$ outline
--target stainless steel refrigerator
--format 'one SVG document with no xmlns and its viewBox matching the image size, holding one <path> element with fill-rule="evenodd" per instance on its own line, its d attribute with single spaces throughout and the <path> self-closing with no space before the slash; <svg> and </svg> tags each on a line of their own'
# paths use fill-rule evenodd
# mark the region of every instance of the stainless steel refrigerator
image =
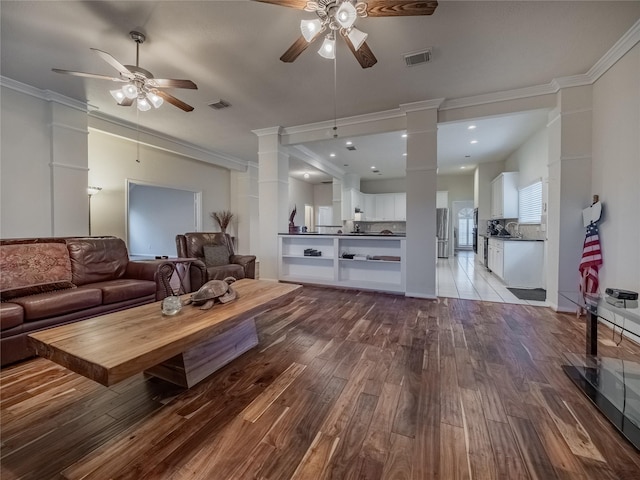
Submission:
<svg viewBox="0 0 640 480">
<path fill-rule="evenodd" d="M 436 218 L 437 226 L 436 224 L 437 246 L 437 257 L 442 258 L 448 258 L 449 248 L 449 208 L 436 208 Z"/>
</svg>

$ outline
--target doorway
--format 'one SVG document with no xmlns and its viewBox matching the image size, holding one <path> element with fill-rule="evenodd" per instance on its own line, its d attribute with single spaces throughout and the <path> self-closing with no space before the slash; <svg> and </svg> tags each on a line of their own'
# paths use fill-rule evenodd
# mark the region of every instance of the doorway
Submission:
<svg viewBox="0 0 640 480">
<path fill-rule="evenodd" d="M 201 193 L 187 190 L 150 184 L 133 180 L 127 180 L 127 237 L 129 253 L 133 257 L 140 257 L 153 258 L 157 256 L 163 256 L 176 257 L 176 252 L 175 238 L 177 234 L 182 233 L 201 230 Z"/>
<path fill-rule="evenodd" d="M 453 213 L 454 245 L 454 250 L 472 250 L 473 246 L 474 209 L 474 205 L 472 201 L 452 201 Z"/>
</svg>

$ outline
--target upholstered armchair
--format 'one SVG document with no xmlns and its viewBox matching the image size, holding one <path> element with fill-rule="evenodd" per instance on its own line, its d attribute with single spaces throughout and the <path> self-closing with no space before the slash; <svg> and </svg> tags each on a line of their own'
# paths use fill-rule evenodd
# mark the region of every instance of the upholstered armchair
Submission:
<svg viewBox="0 0 640 480">
<path fill-rule="evenodd" d="M 231 238 L 228 234 L 220 232 L 190 232 L 176 235 L 177 256 L 184 258 L 197 258 L 200 262 L 194 262 L 191 267 L 190 277 L 192 290 L 197 290 L 205 282 L 211 280 L 221 280 L 229 276 L 239 279 L 246 278 L 255 278 L 255 263 L 256 257 L 252 255 L 237 255 L 234 251 Z"/>
</svg>

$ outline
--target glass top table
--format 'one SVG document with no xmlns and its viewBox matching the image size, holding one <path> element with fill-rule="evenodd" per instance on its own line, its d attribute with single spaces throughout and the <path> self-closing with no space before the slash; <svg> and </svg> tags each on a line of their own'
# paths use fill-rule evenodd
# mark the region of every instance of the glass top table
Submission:
<svg viewBox="0 0 640 480">
<path fill-rule="evenodd" d="M 636 340 L 640 339 L 640 310 L 636 301 L 619 302 L 619 306 L 612 304 L 603 296 L 598 295 L 585 298 L 578 292 L 559 292 L 559 295 L 585 310 L 587 319 L 586 338 L 586 348 L 584 353 L 565 353 L 566 364 L 562 367 L 566 374 L 625 437 L 633 444 L 636 449 L 640 451 L 640 363 L 635 361 L 597 356 L 597 330 L 599 321 L 604 320 Z"/>
</svg>

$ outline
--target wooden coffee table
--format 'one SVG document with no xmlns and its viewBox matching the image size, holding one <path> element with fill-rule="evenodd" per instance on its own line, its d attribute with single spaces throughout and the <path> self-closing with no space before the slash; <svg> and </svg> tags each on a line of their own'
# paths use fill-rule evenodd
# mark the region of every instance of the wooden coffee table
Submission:
<svg viewBox="0 0 640 480">
<path fill-rule="evenodd" d="M 242 279 L 233 284 L 240 298 L 226 304 L 216 304 L 211 310 L 202 310 L 191 305 L 185 306 L 174 317 L 161 314 L 161 301 L 30 334 L 29 339 L 37 354 L 108 387 L 139 372 L 145 372 L 185 387 L 189 388 L 256 345 L 258 341 L 254 317 L 277 306 L 290 302 L 300 291 L 303 286 L 262 280 Z"/>
</svg>

